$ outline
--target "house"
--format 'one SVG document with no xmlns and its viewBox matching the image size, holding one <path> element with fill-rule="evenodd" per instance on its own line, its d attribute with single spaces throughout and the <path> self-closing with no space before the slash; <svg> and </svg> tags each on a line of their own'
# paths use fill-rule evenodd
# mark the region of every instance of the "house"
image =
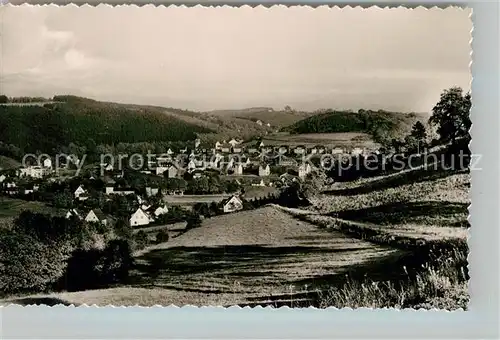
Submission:
<svg viewBox="0 0 500 340">
<path fill-rule="evenodd" d="M 110 183 L 108 183 L 107 185 L 106 183 L 105 190 L 105 194 L 109 195 L 112 194 L 113 194 L 114 190 L 114 185 Z"/>
<path fill-rule="evenodd" d="M 261 148 L 262 148 L 266 145 L 261 141 L 258 146 Z"/>
<path fill-rule="evenodd" d="M 303 164 L 301 164 L 298 169 L 298 175 L 300 178 L 304 178 L 312 171 L 311 166 L 307 163 Z"/>
<path fill-rule="evenodd" d="M 187 153 L 188 148 L 186 146 L 185 148 L 180 150 L 180 153 L 184 154 Z"/>
<path fill-rule="evenodd" d="M 280 146 L 277 151 L 278 151 L 279 154 L 284 154 L 288 153 L 289 149 L 288 151 L 288 146 Z"/>
<path fill-rule="evenodd" d="M 21 168 L 19 169 L 18 174 L 19 177 L 23 177 L 42 178 L 48 173 L 46 169 L 40 166 L 28 166 L 30 167 Z"/>
<path fill-rule="evenodd" d="M 341 148 L 335 147 L 337 148 L 333 148 L 331 152 L 333 154 L 343 154 L 344 152 L 345 151 Z"/>
<path fill-rule="evenodd" d="M 319 154 L 324 154 L 326 152 L 326 148 L 323 146 L 318 146 L 316 147 Z"/>
<path fill-rule="evenodd" d="M 81 220 L 82 218 L 80 212 L 78 212 L 78 210 L 73 208 L 73 209 L 68 210 L 65 216 L 66 219 L 77 218 Z"/>
<path fill-rule="evenodd" d="M 130 226 L 137 226 L 148 225 L 151 221 L 151 217 L 145 211 L 140 208 L 138 208 L 131 216 L 129 220 Z"/>
<path fill-rule="evenodd" d="M 235 153 L 240 153 L 244 150 L 243 149 L 242 147 L 237 145 L 238 146 L 234 146 L 232 149 L 234 154 Z"/>
<path fill-rule="evenodd" d="M 113 164 L 109 163 L 101 163 L 100 166 L 102 170 L 103 168 L 105 172 L 106 171 L 110 172 L 114 170 L 114 168 Z"/>
<path fill-rule="evenodd" d="M 231 152 L 231 148 L 232 148 L 231 144 L 226 143 L 221 146 L 221 152 L 225 153 L 229 153 Z"/>
<path fill-rule="evenodd" d="M 271 127 L 270 123 L 267 123 L 266 125 L 267 127 Z"/>
<path fill-rule="evenodd" d="M 169 148 L 167 151 L 167 155 L 169 155 L 170 156 L 174 154 L 174 152 L 172 151 L 173 150 Z"/>
<path fill-rule="evenodd" d="M 79 197 L 86 193 L 86 191 L 81 184 L 74 192 L 74 197 L 78 199 L 81 198 Z"/>
<path fill-rule="evenodd" d="M 195 142 L 194 146 L 196 150 L 197 149 L 198 149 L 201 143 L 201 140 L 200 139 L 196 139 Z"/>
<path fill-rule="evenodd" d="M 305 147 L 301 146 L 298 146 L 293 149 L 295 150 L 293 150 L 296 155 L 303 155 L 307 152 L 306 151 Z"/>
<path fill-rule="evenodd" d="M 92 223 L 100 223 L 104 225 L 107 225 L 107 219 L 103 212 L 99 209 L 94 209 L 89 211 L 84 220 L 87 222 Z"/>
<path fill-rule="evenodd" d="M 238 176 L 243 174 L 243 167 L 241 163 L 237 163 L 239 164 L 235 164 L 233 167 L 229 167 L 228 170 L 232 171 L 232 175 Z"/>
<path fill-rule="evenodd" d="M 235 146 L 240 144 L 241 143 L 237 140 L 233 138 L 234 139 L 231 139 L 228 143 L 234 148 Z"/>
<path fill-rule="evenodd" d="M 159 193 L 159 188 L 157 187 L 147 186 L 146 189 L 146 194 L 148 197 L 155 196 Z"/>
<path fill-rule="evenodd" d="M 179 172 L 178 168 L 177 167 L 173 165 L 169 165 L 168 167 L 162 168 L 162 173 L 166 171 L 167 173 L 167 177 L 170 178 L 175 178 L 178 176 Z"/>
<path fill-rule="evenodd" d="M 309 149 L 309 153 L 314 155 L 315 154 L 319 153 L 318 152 L 318 151 L 317 147 L 313 147 Z"/>
<path fill-rule="evenodd" d="M 202 177 L 203 175 L 203 171 L 201 170 L 194 170 L 192 174 L 193 178 L 194 179 L 198 179 Z"/>
<path fill-rule="evenodd" d="M 223 212 L 228 213 L 238 211 L 243 209 L 243 203 L 239 197 L 237 196 L 233 196 L 223 201 Z"/>
<path fill-rule="evenodd" d="M 51 169 L 52 167 L 52 160 L 49 158 L 45 158 L 42 163 L 44 168 Z"/>
<path fill-rule="evenodd" d="M 266 165 L 260 165 L 258 171 L 259 176 L 262 177 L 269 176 L 270 174 L 270 168 L 269 164 L 264 164 Z"/>
<path fill-rule="evenodd" d="M 192 171 L 196 169 L 196 163 L 192 160 L 188 163 L 187 167 L 188 171 Z"/>
<path fill-rule="evenodd" d="M 263 122 L 261 120 L 257 120 L 256 123 L 257 124 L 261 126 L 263 125 Z"/>
<path fill-rule="evenodd" d="M 220 150 L 222 146 L 222 142 L 221 144 L 218 140 L 215 144 L 215 150 Z"/>
<path fill-rule="evenodd" d="M 156 208 L 153 212 L 153 213 L 156 217 L 160 217 L 158 216 L 168 213 L 169 211 L 168 207 L 165 205 L 164 205 Z"/>
<path fill-rule="evenodd" d="M 111 194 L 115 194 L 119 195 L 126 196 L 133 194 L 135 194 L 135 191 L 133 189 L 127 188 L 115 188 Z"/>
<path fill-rule="evenodd" d="M 252 147 L 248 149 L 248 153 L 251 154 L 258 154 L 259 152 L 259 150 L 257 148 L 253 147 Z"/>
<path fill-rule="evenodd" d="M 354 155 L 361 155 L 363 153 L 363 149 L 359 148 L 355 147 L 357 148 L 353 148 L 351 151 L 351 154 Z"/>
<path fill-rule="evenodd" d="M 257 187 L 256 186 L 262 187 L 266 186 L 266 185 L 263 179 L 261 179 L 259 180 L 261 181 L 257 180 L 250 185 Z"/>
<path fill-rule="evenodd" d="M 1 176 L 0 174 L 0 183 L 3 183 L 7 177 L 6 176 L 2 174 Z"/>
</svg>

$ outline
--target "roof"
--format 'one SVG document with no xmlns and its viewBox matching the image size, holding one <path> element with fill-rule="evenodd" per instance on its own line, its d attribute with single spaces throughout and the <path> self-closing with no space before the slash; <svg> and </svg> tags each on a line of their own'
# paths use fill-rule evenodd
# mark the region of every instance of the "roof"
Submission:
<svg viewBox="0 0 500 340">
<path fill-rule="evenodd" d="M 93 209 L 94 213 L 100 221 L 104 220 L 106 219 L 106 215 L 103 213 L 101 209 Z"/>
</svg>

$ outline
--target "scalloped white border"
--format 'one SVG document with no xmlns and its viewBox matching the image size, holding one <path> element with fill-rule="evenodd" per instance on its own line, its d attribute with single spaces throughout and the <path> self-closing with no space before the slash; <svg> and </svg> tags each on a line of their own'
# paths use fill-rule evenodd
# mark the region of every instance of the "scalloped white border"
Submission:
<svg viewBox="0 0 500 340">
<path fill-rule="evenodd" d="M 434 5 L 421 5 L 410 3 L 409 6 L 389 4 L 383 6 L 366 4 L 352 6 L 348 5 L 324 4 L 312 5 L 288 4 L 213 4 L 209 3 L 205 4 L 150 4 L 112 4 L 104 3 L 92 4 L 87 2 L 82 4 L 72 3 L 61 5 L 51 3 L 47 4 L 13 3 L 3 4 L 7 7 L 58 7 L 109 8 L 132 8 L 136 9 L 149 8 L 176 9 L 202 8 L 208 10 L 230 9 L 235 10 L 270 10 L 276 8 L 290 10 L 384 10 L 434 10 L 470 10 L 469 18 L 471 25 L 469 44 L 470 48 L 470 55 L 469 70 L 471 74 L 470 86 L 472 99 L 471 121 L 474 104 L 472 89 L 474 78 L 472 73 L 473 57 L 473 42 L 474 24 L 473 19 L 474 9 L 466 4 L 446 4 L 442 6 Z M 57 304 L 53 306 L 32 304 L 22 306 L 18 304 L 11 303 L 0 307 L 0 309 L 19 308 L 95 308 L 99 309 L 114 308 L 134 308 L 147 309 L 168 308 L 181 309 L 185 308 L 204 309 L 244 310 L 248 309 L 257 310 L 307 310 L 364 311 L 390 310 L 418 312 L 432 312 L 461 313 L 465 311 L 461 308 L 451 310 L 441 309 L 409 308 L 397 309 L 393 307 L 376 309 L 364 307 L 356 308 L 347 307 L 339 308 L 333 306 L 325 308 L 308 307 L 298 308 L 265 306 L 243 307 L 235 305 L 229 307 L 217 306 L 197 306 L 188 304 L 182 306 L 172 305 L 155 305 L 151 306 L 131 305 L 107 305 L 87 304 L 71 305 Z M 468 290 L 470 296 L 469 305 L 472 298 L 472 294 L 470 286 L 474 271 L 470 262 L 470 248 L 469 246 L 468 263 L 468 268 L 470 275 Z M 472 204 L 472 190 L 468 190 L 471 203 L 468 207 L 469 214 L 467 219 L 470 224 Z M 470 226 L 467 230 L 467 239 L 468 245 L 471 237 Z M 473 123 L 469 131 L 472 135 Z M 469 148 L 473 145 L 471 137 Z M 471 189 L 473 183 L 471 175 Z"/>
</svg>

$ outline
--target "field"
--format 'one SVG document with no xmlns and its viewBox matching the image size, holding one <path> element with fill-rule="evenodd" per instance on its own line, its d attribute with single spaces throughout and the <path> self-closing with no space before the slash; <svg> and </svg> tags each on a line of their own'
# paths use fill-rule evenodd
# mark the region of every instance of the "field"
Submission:
<svg viewBox="0 0 500 340">
<path fill-rule="evenodd" d="M 296 220 L 289 215 L 270 206 L 260 209 L 221 216 L 203 221 L 202 226 L 182 234 L 166 243 L 151 247 L 137 256 L 138 265 L 128 286 L 111 289 L 72 293 L 52 294 L 52 298 L 71 303 L 129 305 L 138 303 L 142 305 L 220 304 L 224 305 L 241 304 L 253 305 L 267 303 L 278 305 L 285 303 L 299 303 L 314 295 L 315 289 L 326 282 L 345 280 L 345 274 L 370 267 L 374 275 L 389 275 L 380 265 L 371 267 L 373 261 L 393 261 L 401 255 L 400 251 L 378 246 L 336 233 L 320 230 L 312 224 Z"/>
<path fill-rule="evenodd" d="M 13 169 L 17 168 L 21 166 L 21 163 L 17 161 L 14 159 L 1 155 L 0 156 L 0 170 Z"/>
<path fill-rule="evenodd" d="M 197 203 L 204 203 L 219 202 L 231 196 L 231 194 L 216 194 L 212 195 L 165 195 L 164 197 L 165 201 L 169 204 L 178 205 L 193 205 Z"/>
<path fill-rule="evenodd" d="M 327 147 L 349 147 L 372 148 L 378 147 L 378 144 L 372 141 L 371 136 L 365 133 L 318 133 L 298 134 L 276 133 L 277 134 L 268 135 L 263 138 L 264 144 L 271 145 L 276 145 L 287 144 L 293 146 L 299 145 L 314 146 L 321 145 Z"/>
</svg>

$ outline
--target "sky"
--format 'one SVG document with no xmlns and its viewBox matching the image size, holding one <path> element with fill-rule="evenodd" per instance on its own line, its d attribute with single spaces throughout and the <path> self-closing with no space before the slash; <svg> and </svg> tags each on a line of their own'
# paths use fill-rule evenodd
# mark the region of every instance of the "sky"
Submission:
<svg viewBox="0 0 500 340">
<path fill-rule="evenodd" d="M 472 26 L 469 9 L 454 8 L 442 9 L 319 8 L 275 6 L 271 8 L 191 7 L 112 6 L 100 5 L 96 7 L 7 5 L 0 11 L 3 21 L 1 40 L 0 92 L 9 96 L 40 96 L 51 97 L 56 94 L 71 94 L 100 100 L 157 105 L 203 111 L 264 106 L 278 109 L 288 105 L 301 110 L 312 110 L 325 108 L 348 109 L 383 109 L 399 111 L 429 112 L 444 89 L 455 86 L 470 90 L 470 43 Z"/>
</svg>

